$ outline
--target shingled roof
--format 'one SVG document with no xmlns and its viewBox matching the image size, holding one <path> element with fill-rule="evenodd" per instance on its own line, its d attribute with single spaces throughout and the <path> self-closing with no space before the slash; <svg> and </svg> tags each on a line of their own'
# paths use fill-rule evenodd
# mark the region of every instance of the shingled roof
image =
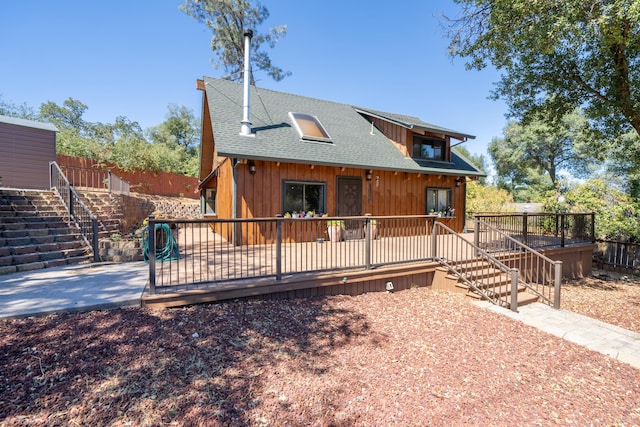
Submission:
<svg viewBox="0 0 640 427">
<path fill-rule="evenodd" d="M 473 136 L 431 125 L 413 117 L 375 111 L 344 104 L 259 88 L 251 86 L 251 110 L 252 136 L 240 136 L 240 123 L 242 116 L 243 85 L 235 82 L 204 77 L 204 81 L 213 132 L 217 151 L 220 156 L 250 159 L 331 166 L 432 174 L 479 176 L 485 175 L 462 157 L 452 152 L 452 162 L 423 161 L 406 157 L 378 130 L 373 127 L 365 115 L 375 116 L 408 128 L 417 128 L 446 134 L 458 139 L 474 138 Z M 302 140 L 291 120 L 289 112 L 309 114 L 317 117 L 327 131 L 331 139 L 331 143 Z"/>
</svg>

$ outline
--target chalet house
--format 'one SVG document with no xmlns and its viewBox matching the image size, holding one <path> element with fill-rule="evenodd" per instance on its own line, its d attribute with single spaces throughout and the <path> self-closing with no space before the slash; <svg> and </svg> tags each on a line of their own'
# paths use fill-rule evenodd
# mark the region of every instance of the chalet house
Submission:
<svg viewBox="0 0 640 427">
<path fill-rule="evenodd" d="M 203 106 L 201 135 L 200 184 L 202 214 L 207 217 L 228 218 L 255 218 L 305 214 L 326 214 L 330 216 L 393 216 L 437 213 L 449 209 L 448 225 L 457 231 L 462 231 L 464 224 L 466 181 L 484 175 L 466 159 L 452 151 L 452 147 L 475 136 L 426 123 L 418 118 L 264 89 L 252 86 L 246 95 L 242 83 L 205 77 L 196 84 L 203 93 Z"/>
</svg>

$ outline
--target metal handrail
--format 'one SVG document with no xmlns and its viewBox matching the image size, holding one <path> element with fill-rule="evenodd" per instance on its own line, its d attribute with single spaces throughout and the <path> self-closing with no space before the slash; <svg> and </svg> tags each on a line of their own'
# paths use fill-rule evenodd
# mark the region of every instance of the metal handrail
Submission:
<svg viewBox="0 0 640 427">
<path fill-rule="evenodd" d="M 505 306 L 513 311 L 517 311 L 517 293 L 518 285 L 522 283 L 517 270 L 508 266 L 489 253 L 463 237 L 447 226 L 437 221 L 435 227 L 435 231 L 432 237 L 433 252 L 439 262 L 474 291 L 486 299 L 495 304 Z M 488 263 L 490 267 L 497 269 L 511 278 L 510 299 L 502 298 L 500 294 L 486 289 L 479 285 L 479 280 L 473 280 L 472 275 L 468 275 L 463 270 L 455 267 L 464 263 L 467 267 L 470 262 L 473 268 L 478 267 L 483 268 L 484 262 Z M 457 240 L 457 244 L 453 245 L 448 245 L 443 251 L 439 249 L 444 245 L 438 245 L 438 236 L 444 236 L 443 230 L 448 235 L 454 236 Z M 482 271 L 478 276 L 483 276 L 486 271 Z"/>
<path fill-rule="evenodd" d="M 89 188 L 97 192 L 105 192 L 128 195 L 130 192 L 130 184 L 109 170 L 63 165 L 59 168 L 63 172 L 72 186 L 77 187 Z"/>
<path fill-rule="evenodd" d="M 548 305 L 552 305 L 556 309 L 560 308 L 560 292 L 562 273 L 562 261 L 557 261 L 553 260 L 509 235 L 501 230 L 476 217 L 476 224 L 474 232 L 474 245 L 481 249 L 482 246 L 480 242 L 481 228 L 487 230 L 500 238 L 491 242 L 496 245 L 492 249 L 492 254 L 500 253 L 500 257 L 504 259 L 509 259 L 510 263 L 517 265 L 523 277 L 531 279 L 536 278 L 544 287 L 547 280 L 546 273 L 553 274 L 553 287 L 554 293 L 553 298 L 545 293 L 546 288 L 539 288 L 531 283 L 533 280 L 523 280 L 522 282 L 527 288 L 545 301 Z M 551 266 L 553 266 L 553 270 L 551 273 Z"/>
<path fill-rule="evenodd" d="M 50 188 L 55 191 L 65 207 L 69 215 L 69 220 L 73 222 L 85 243 L 93 253 L 94 262 L 99 262 L 98 237 L 98 220 L 90 211 L 82 201 L 79 195 L 62 172 L 57 163 L 54 161 L 49 163 L 50 167 Z"/>
</svg>

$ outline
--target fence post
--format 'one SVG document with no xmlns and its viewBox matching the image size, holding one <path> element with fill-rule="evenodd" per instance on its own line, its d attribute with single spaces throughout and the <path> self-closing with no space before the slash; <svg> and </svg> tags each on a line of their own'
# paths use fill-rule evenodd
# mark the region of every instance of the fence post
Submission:
<svg viewBox="0 0 640 427">
<path fill-rule="evenodd" d="M 595 226 L 595 212 L 592 212 L 591 215 L 591 235 L 592 243 L 594 244 L 596 243 Z"/>
<path fill-rule="evenodd" d="M 276 256 L 276 280 L 280 281 L 282 278 L 282 220 L 276 217 L 276 240 L 275 244 Z"/>
<path fill-rule="evenodd" d="M 554 264 L 554 309 L 560 309 L 561 290 L 562 270 L 562 261 L 556 261 Z"/>
<path fill-rule="evenodd" d="M 108 188 L 108 192 L 111 193 L 112 191 L 112 174 L 111 170 L 108 170 L 108 180 L 107 184 Z"/>
<path fill-rule="evenodd" d="M 371 268 L 371 224 L 369 216 L 367 213 L 365 220 L 365 269 L 368 270 Z"/>
<path fill-rule="evenodd" d="M 438 234 L 437 225 L 437 221 L 434 217 L 433 220 L 433 224 L 431 238 L 431 246 L 432 256 L 433 260 L 438 259 L 437 254 L 437 240 Z"/>
<path fill-rule="evenodd" d="M 561 247 L 565 247 L 565 220 L 566 214 L 562 213 L 560 214 L 561 226 Z"/>
<path fill-rule="evenodd" d="M 474 245 L 477 247 L 479 247 L 479 218 L 477 214 L 474 214 Z"/>
<path fill-rule="evenodd" d="M 518 269 L 511 269 L 511 295 L 510 307 L 511 311 L 516 312 L 518 311 Z"/>
<path fill-rule="evenodd" d="M 98 222 L 97 218 L 91 218 L 92 228 L 92 240 L 94 256 L 94 262 L 98 262 L 100 261 L 99 252 L 99 241 Z"/>
<path fill-rule="evenodd" d="M 155 220 L 154 215 L 150 215 L 148 218 L 147 234 L 148 233 L 147 239 L 148 249 L 149 275 L 149 291 L 150 295 L 156 295 L 156 259 L 155 236 Z"/>
<path fill-rule="evenodd" d="M 522 231 L 523 239 L 523 243 L 524 245 L 528 245 L 527 239 L 528 235 L 528 213 L 524 211 L 523 216 L 522 224 L 523 228 Z"/>
</svg>

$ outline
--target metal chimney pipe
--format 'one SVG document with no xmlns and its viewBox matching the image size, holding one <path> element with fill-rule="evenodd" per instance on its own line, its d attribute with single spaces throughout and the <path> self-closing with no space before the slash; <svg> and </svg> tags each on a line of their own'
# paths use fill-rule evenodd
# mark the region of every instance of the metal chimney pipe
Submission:
<svg viewBox="0 0 640 427">
<path fill-rule="evenodd" d="M 246 29 L 244 32 L 244 77 L 243 112 L 243 117 L 241 123 L 241 128 L 240 135 L 247 136 L 251 135 L 250 108 L 249 96 L 250 78 L 250 42 L 254 32 L 250 29 Z"/>
</svg>

